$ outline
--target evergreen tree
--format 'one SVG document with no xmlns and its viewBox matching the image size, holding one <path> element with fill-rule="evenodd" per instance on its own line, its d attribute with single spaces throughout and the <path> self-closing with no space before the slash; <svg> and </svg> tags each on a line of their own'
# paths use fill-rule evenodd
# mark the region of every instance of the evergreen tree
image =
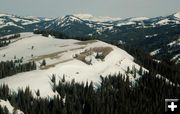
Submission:
<svg viewBox="0 0 180 114">
<path fill-rule="evenodd" d="M 46 66 L 46 60 L 44 58 L 41 64 L 41 66 Z"/>
</svg>

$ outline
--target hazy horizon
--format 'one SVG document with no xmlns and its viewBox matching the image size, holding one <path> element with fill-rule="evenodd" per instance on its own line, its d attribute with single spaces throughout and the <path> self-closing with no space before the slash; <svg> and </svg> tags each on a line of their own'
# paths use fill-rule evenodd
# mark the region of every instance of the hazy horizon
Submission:
<svg viewBox="0 0 180 114">
<path fill-rule="evenodd" d="M 180 0 L 150 0 L 152 1 L 146 0 L 113 0 L 109 1 L 101 0 L 88 0 L 90 1 L 84 0 L 78 0 L 74 1 L 66 0 L 30 0 L 4 0 L 6 1 L 1 1 L 0 8 L 0 13 L 4 13 L 13 14 L 21 16 L 26 16 L 47 17 L 51 17 L 51 18 L 72 14 L 91 14 L 95 16 L 106 16 L 123 18 L 134 17 L 138 17 L 142 16 L 149 17 L 163 16 L 175 13 L 180 11 L 180 6 L 179 8 Z"/>
</svg>

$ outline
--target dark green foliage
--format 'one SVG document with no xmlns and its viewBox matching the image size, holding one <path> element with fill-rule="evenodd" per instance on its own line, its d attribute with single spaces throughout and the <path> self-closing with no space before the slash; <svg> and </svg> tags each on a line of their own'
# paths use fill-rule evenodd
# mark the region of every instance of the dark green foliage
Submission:
<svg viewBox="0 0 180 114">
<path fill-rule="evenodd" d="M 104 59 L 105 57 L 106 56 L 100 53 L 97 53 L 95 57 L 97 59 L 105 60 Z"/>
<path fill-rule="evenodd" d="M 46 60 L 44 58 L 41 64 L 41 66 L 46 66 Z"/>
<path fill-rule="evenodd" d="M 173 82 L 177 84 L 180 84 L 180 72 L 179 67 L 180 69 L 179 65 L 174 64 L 174 63 L 167 60 L 165 61 L 166 60 L 161 60 L 161 62 L 156 62 L 158 61 L 153 60 L 154 58 L 148 54 L 141 50 L 140 49 L 132 48 L 126 45 L 120 45 L 116 43 L 113 45 L 115 45 L 123 49 L 133 56 L 135 59 L 134 61 L 138 64 L 142 65 L 144 67 L 152 72 L 157 74 L 161 74 L 164 78 L 165 77 Z"/>
<path fill-rule="evenodd" d="M 52 88 L 52 89 L 55 93 L 56 89 L 56 75 L 53 74 L 51 78 L 52 86 L 51 84 Z"/>
<path fill-rule="evenodd" d="M 86 36 L 82 37 L 74 36 L 69 36 L 63 33 L 49 30 L 36 30 L 35 29 L 34 34 L 41 34 L 46 37 L 48 37 L 50 35 L 56 37 L 54 38 L 68 39 L 74 39 L 84 41 L 90 40 L 94 40 L 98 38 L 89 36 L 84 37 Z"/>
<path fill-rule="evenodd" d="M 47 98 L 40 98 L 40 92 L 38 89 L 35 93 L 38 98 L 33 97 L 29 87 L 24 90 L 20 90 L 16 93 L 11 93 L 7 85 L 2 85 L 0 88 L 0 99 L 8 99 L 12 105 L 21 110 L 26 114 L 162 114 L 164 111 L 164 98 L 180 98 L 180 88 L 176 85 L 180 84 L 180 75 L 179 68 L 172 63 L 168 61 L 163 61 L 160 63 L 154 62 L 152 57 L 139 50 L 121 46 L 117 44 L 116 45 L 124 49 L 128 52 L 135 57 L 135 62 L 136 62 L 146 68 L 151 72 L 144 72 L 141 66 L 139 70 L 132 66 L 128 67 L 127 74 L 131 73 L 135 78 L 137 73 L 143 76 L 134 83 L 129 82 L 129 79 L 124 76 L 120 74 L 117 76 L 100 77 L 101 81 L 99 85 L 95 89 L 93 83 L 86 82 L 86 84 L 82 83 L 76 83 L 74 79 L 70 82 L 65 82 L 65 76 L 56 85 L 56 77 L 54 74 L 51 78 L 52 88 L 54 92 L 57 91 L 61 97 L 55 95 L 53 99 Z M 2 71 L 0 70 L 0 75 L 4 74 L 4 72 L 8 73 L 12 75 L 18 71 L 26 71 L 29 67 L 21 64 L 22 59 L 15 62 L 20 63 L 21 67 L 16 69 L 14 73 L 14 62 L 9 61 L 0 63 Z M 60 33 L 45 31 L 35 31 L 36 34 L 43 34 L 43 36 L 49 36 L 49 34 L 58 38 L 70 38 Z M 155 74 L 160 74 L 174 83 L 174 85 L 170 84 L 163 78 L 157 78 Z M 100 54 L 97 54 L 96 58 L 102 58 Z M 84 40 L 88 40 L 85 38 L 79 39 Z M 138 31 L 133 31 L 132 30 L 133 34 Z M 1 111 L 5 110 L 0 108 L 0 112 Z M 6 68 L 4 65 L 6 62 Z M 133 37 L 138 37 L 137 35 Z"/>
<path fill-rule="evenodd" d="M 137 48 L 141 49 L 146 52 L 149 53 L 155 50 L 160 49 L 160 53 L 154 56 L 156 57 L 156 58 L 161 60 L 164 59 L 171 60 L 172 58 L 173 57 L 179 53 L 180 53 L 180 47 L 179 45 L 173 46 L 168 46 L 169 43 L 177 40 L 180 36 L 180 25 L 176 24 L 174 25 L 168 24 L 168 25 L 152 27 L 142 28 L 135 28 L 139 26 L 131 25 L 127 25 L 118 27 L 114 27 L 113 31 L 117 31 L 115 32 L 114 32 L 107 30 L 105 31 L 99 36 L 100 40 L 110 43 L 119 43 L 119 41 L 121 41 L 132 48 Z M 152 37 L 148 38 L 147 37 L 145 37 L 150 35 Z"/>
<path fill-rule="evenodd" d="M 0 47 L 6 46 L 10 44 L 10 40 L 6 41 L 8 40 L 0 40 Z"/>
<path fill-rule="evenodd" d="M 40 93 L 39 88 L 36 92 L 36 96 L 39 97 L 40 95 Z"/>
<path fill-rule="evenodd" d="M 8 86 L 4 84 L 2 85 L 0 85 L 0 96 L 1 98 L 6 100 L 6 99 L 10 93 L 10 90 Z"/>
<path fill-rule="evenodd" d="M 108 30 L 103 32 L 101 37 L 101 40 L 108 42 L 119 42 L 120 40 L 124 42 L 126 42 L 127 45 L 130 46 L 143 49 L 144 50 L 148 52 L 154 51 L 156 49 L 160 48 L 164 45 L 166 45 L 170 42 L 178 39 L 180 34 L 180 25 L 175 25 L 177 26 L 172 27 L 172 25 L 168 25 L 156 27 L 140 28 L 135 28 L 138 26 L 128 25 L 124 25 L 126 26 L 114 27 L 114 30 L 116 30 L 116 32 L 108 31 Z M 150 38 L 146 38 L 147 35 L 153 35 L 156 34 L 158 35 L 153 36 Z"/>
<path fill-rule="evenodd" d="M 1 61 L 0 64 L 0 79 L 3 78 L 8 77 L 6 76 L 11 76 L 18 73 L 23 72 L 34 70 L 36 69 L 36 65 L 34 61 L 26 63 L 22 63 L 22 60 L 10 60 L 12 61 L 7 61 L 5 62 Z"/>
<path fill-rule="evenodd" d="M 55 83 L 56 82 L 56 78 L 55 74 L 53 74 L 51 80 L 52 83 Z"/>
<path fill-rule="evenodd" d="M 142 75 L 143 72 L 142 67 L 141 65 L 138 73 L 138 74 Z"/>
<path fill-rule="evenodd" d="M 62 97 L 56 96 L 52 99 L 46 98 L 33 98 L 32 93 L 28 87 L 24 91 L 19 89 L 18 93 L 10 94 L 9 90 L 6 85 L 0 87 L 0 91 L 6 91 L 5 94 L 0 94 L 0 99 L 8 99 L 14 107 L 15 106 L 26 114 L 164 114 L 164 98 L 180 98 L 180 89 L 177 85 L 173 85 L 168 82 L 164 79 L 155 77 L 154 73 L 143 72 L 143 76 L 133 84 L 129 81 L 129 78 L 124 76 L 120 74 L 117 76 L 100 77 L 101 79 L 100 85 L 96 88 L 94 88 L 94 84 L 86 82 L 86 84 L 82 83 L 77 83 L 73 80 L 70 82 L 63 82 L 61 79 L 56 86 L 56 90 Z M 0 111 L 2 110 L 0 107 Z"/>
<path fill-rule="evenodd" d="M 7 108 L 8 107 L 1 107 L 0 105 L 0 114 L 9 114 L 9 112 Z"/>
<path fill-rule="evenodd" d="M 4 37 L 0 38 L 0 47 L 6 46 L 10 44 L 12 39 L 19 38 L 20 36 L 20 34 L 15 34 L 13 35 L 8 37 Z"/>
<path fill-rule="evenodd" d="M 48 37 L 50 35 L 55 37 L 56 38 L 62 38 L 63 39 L 68 37 L 64 34 L 59 32 L 58 32 L 47 30 L 36 30 L 35 29 L 34 34 L 41 34 L 46 37 Z"/>
</svg>

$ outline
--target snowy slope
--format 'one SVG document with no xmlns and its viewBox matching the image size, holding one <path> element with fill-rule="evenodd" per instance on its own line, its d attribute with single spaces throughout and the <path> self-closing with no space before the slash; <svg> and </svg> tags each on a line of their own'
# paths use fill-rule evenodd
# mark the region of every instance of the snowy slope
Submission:
<svg viewBox="0 0 180 114">
<path fill-rule="evenodd" d="M 0 27 L 2 28 L 8 26 L 20 26 L 32 24 L 37 23 L 41 21 L 39 18 L 35 17 L 21 17 L 14 15 L 4 14 L 0 14 Z"/>
<path fill-rule="evenodd" d="M 149 54 L 152 56 L 153 56 L 159 53 L 161 49 L 158 49 L 153 51 Z"/>
<path fill-rule="evenodd" d="M 148 20 L 150 18 L 144 17 L 134 17 L 136 18 L 131 18 L 130 21 L 141 21 Z"/>
<path fill-rule="evenodd" d="M 170 22 L 172 22 L 168 19 L 163 19 L 165 20 L 161 20 L 155 24 L 163 25 L 166 25 Z"/>
<path fill-rule="evenodd" d="M 9 101 L 5 101 L 0 99 L 0 106 L 4 108 L 5 106 L 7 108 L 10 114 L 14 114 L 13 111 L 14 111 L 14 107 L 11 105 Z M 16 114 L 24 114 L 22 111 L 18 110 L 16 110 Z"/>
<path fill-rule="evenodd" d="M 107 16 L 102 17 L 104 16 L 100 16 L 96 17 L 90 14 L 75 14 L 73 15 L 81 19 L 90 21 L 99 22 L 105 22 L 110 21 L 111 22 L 112 21 L 121 20 L 121 18 L 115 18 Z"/>
<path fill-rule="evenodd" d="M 169 59 L 175 63 L 175 64 L 179 64 L 180 62 L 180 53 L 179 55 L 180 47 L 180 39 L 178 36 L 176 40 L 172 40 L 172 41 L 166 44 L 166 47 L 162 47 L 155 50 L 151 52 L 150 51 L 150 55 L 155 56 L 163 54 L 169 54 Z"/>
<path fill-rule="evenodd" d="M 180 47 L 180 38 L 176 40 L 169 43 L 168 46 L 172 48 L 174 47 L 175 49 L 179 49 L 177 48 Z M 180 62 L 180 54 L 178 53 L 177 53 L 172 57 L 171 61 L 175 61 L 176 64 L 179 64 Z M 170 50 L 170 52 L 173 52 L 173 50 Z"/>
<path fill-rule="evenodd" d="M 95 41 L 83 42 L 75 40 L 69 39 L 56 39 L 50 36 L 48 37 L 44 37 L 40 35 L 35 35 L 31 33 L 23 33 L 21 38 L 17 41 L 4 48 L 0 48 L 0 61 L 10 60 L 14 58 L 15 55 L 18 58 L 24 57 L 24 61 L 28 61 L 32 59 L 35 60 L 38 66 L 38 70 L 17 74 L 13 76 L 2 79 L 0 79 L 0 84 L 4 83 L 9 85 L 9 87 L 16 91 L 19 88 L 24 88 L 28 86 L 35 91 L 39 89 L 41 97 L 45 97 L 49 96 L 58 95 L 52 91 L 51 86 L 50 78 L 52 74 L 56 74 L 57 80 L 65 75 L 66 79 L 69 80 L 75 79 L 77 82 L 88 81 L 92 81 L 98 84 L 100 75 L 105 76 L 112 74 L 118 74 L 120 71 L 122 74 L 126 74 L 127 68 L 128 66 L 131 70 L 133 66 L 139 71 L 140 66 L 133 61 L 134 59 L 133 57 L 123 50 L 109 44 L 99 41 Z M 87 55 L 86 59 L 91 58 L 92 65 L 90 65 L 76 58 L 74 58 L 76 54 L 80 54 L 85 51 L 97 48 L 101 49 L 105 48 L 112 49 L 109 54 L 107 54 L 104 60 L 95 59 L 93 54 L 97 54 L 94 51 L 92 55 Z M 39 67 L 43 59 L 45 59 L 47 64 L 44 68 Z M 131 75 L 131 74 L 127 74 L 132 82 L 136 79 Z M 1 56 L 5 54 L 7 55 L 5 57 Z M 34 49 L 30 48 L 34 45 Z M 139 77 L 138 73 L 136 78 Z M 31 56 L 33 53 L 33 57 Z"/>
<path fill-rule="evenodd" d="M 175 17 L 180 20 L 180 12 L 178 12 L 174 14 L 174 18 Z"/>
</svg>

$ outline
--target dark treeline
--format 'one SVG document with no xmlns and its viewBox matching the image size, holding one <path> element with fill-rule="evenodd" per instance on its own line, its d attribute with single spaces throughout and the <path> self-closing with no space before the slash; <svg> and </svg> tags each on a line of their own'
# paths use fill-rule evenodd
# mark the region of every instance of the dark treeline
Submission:
<svg viewBox="0 0 180 114">
<path fill-rule="evenodd" d="M 87 83 L 77 83 L 73 80 L 70 82 L 65 82 L 64 77 L 58 84 L 54 84 L 55 89 L 61 96 L 61 98 L 55 95 L 53 99 L 49 98 L 41 98 L 39 97 L 41 93 L 38 91 L 36 92 L 37 98 L 32 97 L 32 93 L 28 87 L 24 91 L 19 89 L 17 93 L 10 94 L 9 87 L 3 84 L 0 88 L 0 99 L 4 99 L 4 100 L 8 99 L 15 108 L 22 110 L 26 114 L 164 114 L 164 98 L 180 98 L 180 88 L 176 85 L 172 85 L 167 82 L 162 78 L 156 78 L 153 73 L 145 73 L 142 77 L 133 84 L 126 78 L 120 74 L 117 76 L 109 76 L 105 78 L 101 77 L 100 85 L 96 88 L 94 88 L 94 84 L 86 82 Z M 51 81 L 55 83 L 52 79 Z"/>
<path fill-rule="evenodd" d="M 3 47 L 8 45 L 12 42 L 9 40 L 1 40 L 0 38 L 0 47 Z"/>
<path fill-rule="evenodd" d="M 74 39 L 84 41 L 90 40 L 94 40 L 98 38 L 89 36 L 83 37 L 71 37 L 63 33 L 49 30 L 36 30 L 35 29 L 34 34 L 41 34 L 46 37 L 48 37 L 50 35 L 56 37 L 54 38 L 67 39 Z"/>
<path fill-rule="evenodd" d="M 162 61 L 158 63 L 158 62 L 153 59 L 155 58 L 146 53 L 142 50 L 136 48 L 132 48 L 131 46 L 125 44 L 123 45 L 119 44 L 117 41 L 113 41 L 112 39 L 111 43 L 109 40 L 107 43 L 110 43 L 119 47 L 125 50 L 135 58 L 135 62 L 151 71 L 151 72 L 158 73 L 162 75 L 172 81 L 172 82 L 180 84 L 180 65 L 177 65 L 170 61 L 171 60 L 166 59 L 160 60 Z M 45 34 L 45 36 L 48 36 L 49 34 L 58 38 L 63 38 L 67 39 L 69 38 L 81 40 L 88 40 L 96 38 L 94 37 L 88 37 L 90 38 L 83 37 L 79 38 L 73 37 L 69 37 L 66 35 L 62 33 L 53 31 L 45 30 L 37 30 L 33 32 L 36 34 Z"/>
<path fill-rule="evenodd" d="M 14 60 L 16 61 L 10 60 L 12 61 L 4 61 L 6 62 L 2 61 L 0 63 L 0 79 L 3 78 L 8 77 L 6 76 L 11 76 L 18 73 L 29 71 L 34 70 L 36 69 L 36 65 L 34 61 L 25 63 L 22 63 L 22 60 Z"/>
<path fill-rule="evenodd" d="M 178 66 L 167 60 L 163 60 L 160 62 L 154 61 L 152 56 L 149 55 L 138 49 L 134 49 L 127 46 L 123 46 L 115 43 L 111 43 L 117 46 L 124 49 L 129 53 L 135 58 L 135 62 L 144 67 L 148 69 L 149 73 L 146 72 L 142 73 L 142 67 L 139 69 L 138 73 L 142 75 L 140 78 L 133 83 L 129 81 L 129 79 L 124 76 L 120 74 L 117 76 L 100 77 L 101 80 L 96 89 L 93 83 L 76 83 L 74 79 L 70 82 L 66 82 L 64 77 L 57 85 L 55 82 L 56 78 L 54 74 L 51 79 L 53 91 L 57 91 L 61 97 L 55 95 L 54 98 L 41 98 L 39 97 L 41 94 L 39 90 L 36 91 L 36 98 L 32 96 L 32 92 L 28 86 L 25 90 L 19 89 L 17 93 L 12 91 L 5 85 L 0 86 L 0 99 L 9 100 L 12 105 L 17 109 L 21 110 L 26 114 L 164 114 L 164 98 L 180 98 L 180 88 L 178 87 L 178 83 L 180 86 L 180 71 Z M 9 61 L 5 62 L 0 62 L 0 79 L 5 73 L 7 77 L 16 73 L 35 69 L 36 65 L 32 62 L 24 64 L 19 64 L 18 61 Z M 57 38 L 72 38 L 65 35 L 61 33 L 52 32 L 48 31 L 35 31 L 34 34 L 42 34 L 43 36 L 47 36 L 51 35 Z M 0 114 L 8 114 L 7 109 L 0 107 Z M 161 74 L 163 78 L 157 78 L 156 75 Z M 91 40 L 89 39 L 82 38 L 78 40 Z M 167 82 L 165 78 L 169 79 L 172 83 Z"/>
<path fill-rule="evenodd" d="M 0 40 L 0 47 L 6 46 L 10 44 L 12 39 L 14 39 L 20 37 L 20 34 L 14 34 L 14 35 L 7 37 L 1 37 Z"/>
<path fill-rule="evenodd" d="M 175 83 L 176 83 L 180 84 L 180 65 L 176 64 L 167 59 L 160 60 L 160 62 L 158 62 L 154 59 L 155 58 L 146 53 L 142 50 L 141 49 L 133 48 L 129 46 L 120 44 L 113 42 L 111 44 L 118 46 L 118 47 L 123 49 L 133 56 L 135 59 L 134 61 L 138 64 L 144 67 L 155 74 L 156 72 L 156 74 L 160 74 L 164 77 L 165 77 Z"/>
<path fill-rule="evenodd" d="M 8 111 L 7 107 L 4 107 L 0 106 L 0 114 L 9 114 L 9 109 Z"/>
</svg>

